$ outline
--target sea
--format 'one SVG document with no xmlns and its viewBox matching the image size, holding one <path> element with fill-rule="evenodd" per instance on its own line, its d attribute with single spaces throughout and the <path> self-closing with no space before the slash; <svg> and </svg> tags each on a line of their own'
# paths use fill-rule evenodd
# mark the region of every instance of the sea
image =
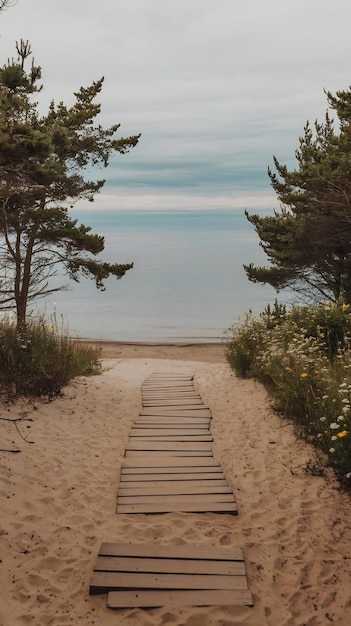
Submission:
<svg viewBox="0 0 351 626">
<path fill-rule="evenodd" d="M 272 287 L 252 283 L 248 280 L 242 265 L 252 262 L 261 266 L 266 260 L 257 235 L 242 210 L 115 211 L 83 210 L 71 213 L 79 222 L 92 227 L 92 231 L 105 236 L 105 249 L 101 257 L 104 261 L 135 264 L 122 279 L 109 278 L 106 282 L 106 290 L 102 292 L 96 289 L 94 281 L 83 278 L 79 284 L 60 277 L 54 279 L 70 285 L 68 290 L 59 291 L 44 299 L 37 301 L 34 313 L 39 313 L 73 335 L 84 339 L 130 342 L 220 342 L 235 322 L 251 310 L 256 316 L 278 297 Z"/>
</svg>

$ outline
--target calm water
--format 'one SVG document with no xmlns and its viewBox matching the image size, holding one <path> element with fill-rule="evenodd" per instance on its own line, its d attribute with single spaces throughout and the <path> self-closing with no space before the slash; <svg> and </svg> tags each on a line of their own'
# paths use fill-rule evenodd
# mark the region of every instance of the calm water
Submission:
<svg viewBox="0 0 351 626">
<path fill-rule="evenodd" d="M 41 310 L 49 317 L 55 313 L 59 323 L 63 319 L 71 334 L 89 338 L 125 341 L 159 341 L 180 340 L 212 341 L 222 339 L 224 331 L 245 311 L 251 308 L 257 314 L 269 303 L 274 301 L 276 294 L 272 288 L 253 284 L 248 281 L 242 266 L 244 262 L 265 263 L 265 257 L 259 245 L 257 236 L 242 212 L 233 211 L 121 212 L 97 212 L 75 213 L 82 223 L 92 226 L 94 232 L 104 235 L 106 246 L 103 259 L 123 263 L 134 262 L 134 267 L 121 280 L 109 279 L 106 283 L 106 292 L 99 292 L 91 281 L 83 280 L 80 284 L 72 283 L 70 291 L 59 292 L 45 301 L 39 301 Z"/>
</svg>

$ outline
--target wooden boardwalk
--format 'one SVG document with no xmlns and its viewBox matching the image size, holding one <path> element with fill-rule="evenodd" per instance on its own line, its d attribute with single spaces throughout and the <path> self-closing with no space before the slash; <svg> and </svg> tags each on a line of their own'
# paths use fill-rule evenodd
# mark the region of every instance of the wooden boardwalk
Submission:
<svg viewBox="0 0 351 626">
<path fill-rule="evenodd" d="M 242 548 L 234 547 L 225 547 L 163 546 L 152 544 L 113 544 L 103 543 L 100 549 L 90 586 L 90 594 L 108 593 L 107 604 L 109 608 L 139 607 L 144 608 L 156 607 L 165 605 L 176 606 L 190 605 L 194 606 L 229 605 L 252 605 L 252 596 L 248 589 Z"/>
<path fill-rule="evenodd" d="M 122 466 L 117 498 L 117 514 L 157 514 L 178 512 L 193 513 L 204 513 L 208 512 L 238 514 L 233 493 L 219 463 L 214 460 L 212 451 L 211 412 L 195 389 L 192 376 L 185 374 L 163 373 L 151 375 L 142 385 L 142 410 L 132 427 Z M 243 553 L 241 547 L 174 546 L 102 543 L 90 584 L 90 594 L 108 593 L 108 607 L 118 609 L 128 607 L 146 608 L 167 605 L 174 606 L 253 605 L 252 596 L 248 588 Z"/>
<path fill-rule="evenodd" d="M 142 410 L 132 428 L 126 450 L 126 459 L 121 468 L 121 477 L 117 497 L 117 513 L 132 514 L 138 513 L 203 512 L 222 512 L 236 514 L 237 508 L 232 490 L 228 484 L 220 464 L 213 459 L 212 443 L 213 439 L 210 431 L 211 413 L 194 387 L 192 376 L 183 374 L 152 374 L 142 385 Z"/>
</svg>

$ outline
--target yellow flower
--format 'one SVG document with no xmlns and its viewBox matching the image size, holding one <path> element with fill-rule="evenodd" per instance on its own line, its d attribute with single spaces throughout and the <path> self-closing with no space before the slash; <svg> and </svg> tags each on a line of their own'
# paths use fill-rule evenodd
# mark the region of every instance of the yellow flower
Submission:
<svg viewBox="0 0 351 626">
<path fill-rule="evenodd" d="M 302 378 L 306 378 L 308 377 L 308 373 L 306 372 L 302 372 L 304 373 L 301 373 L 300 377 Z"/>
<path fill-rule="evenodd" d="M 346 430 L 342 431 L 341 431 L 337 433 L 337 437 L 342 438 L 348 435 L 348 431 Z"/>
</svg>

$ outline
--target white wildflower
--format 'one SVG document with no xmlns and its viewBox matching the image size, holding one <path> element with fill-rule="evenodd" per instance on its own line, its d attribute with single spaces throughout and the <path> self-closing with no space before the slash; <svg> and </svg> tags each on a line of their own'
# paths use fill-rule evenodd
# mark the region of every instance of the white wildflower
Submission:
<svg viewBox="0 0 351 626">
<path fill-rule="evenodd" d="M 330 424 L 330 429 L 335 430 L 339 428 L 340 428 L 340 424 L 339 424 L 335 422 L 334 422 Z"/>
</svg>

